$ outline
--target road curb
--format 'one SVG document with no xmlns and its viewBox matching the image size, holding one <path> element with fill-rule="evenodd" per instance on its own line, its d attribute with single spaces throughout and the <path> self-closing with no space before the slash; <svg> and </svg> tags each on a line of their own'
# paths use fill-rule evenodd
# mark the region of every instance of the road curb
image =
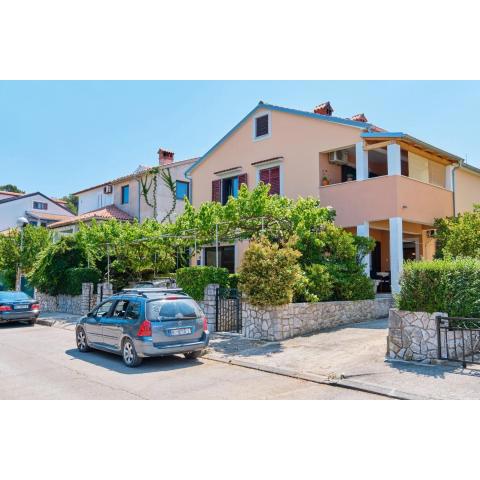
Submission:
<svg viewBox="0 0 480 480">
<path fill-rule="evenodd" d="M 361 382 L 344 379 L 333 379 L 326 376 L 312 373 L 299 372 L 294 370 L 261 365 L 255 363 L 232 359 L 226 359 L 213 356 L 207 354 L 202 358 L 222 363 L 256 370 L 306 381 L 314 383 L 359 391 L 378 395 L 398 400 L 430 400 L 430 397 L 425 397 L 375 385 L 367 384 Z"/>
</svg>

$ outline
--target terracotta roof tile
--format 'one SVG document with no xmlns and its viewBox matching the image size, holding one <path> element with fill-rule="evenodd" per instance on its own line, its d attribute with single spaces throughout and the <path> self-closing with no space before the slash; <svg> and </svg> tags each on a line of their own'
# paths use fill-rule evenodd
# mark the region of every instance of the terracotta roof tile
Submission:
<svg viewBox="0 0 480 480">
<path fill-rule="evenodd" d="M 69 218 L 69 219 L 57 222 L 50 225 L 47 227 L 53 229 L 59 227 L 82 222 L 90 221 L 94 219 L 98 220 L 102 220 L 115 219 L 123 221 L 132 221 L 133 217 L 127 213 L 123 211 L 114 205 L 109 205 L 99 209 L 88 212 L 81 215 Z"/>
</svg>

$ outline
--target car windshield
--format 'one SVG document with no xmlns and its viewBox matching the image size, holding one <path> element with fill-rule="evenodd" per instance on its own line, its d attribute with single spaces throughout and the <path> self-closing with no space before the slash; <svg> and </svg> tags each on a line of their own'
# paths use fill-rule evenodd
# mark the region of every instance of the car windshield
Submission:
<svg viewBox="0 0 480 480">
<path fill-rule="evenodd" d="M 202 312 L 196 303 L 190 299 L 180 299 L 176 300 L 162 300 L 156 301 L 156 300 L 149 302 L 148 306 L 149 312 L 149 318 L 152 320 L 169 321 L 187 319 L 193 319 L 202 316 Z"/>
<path fill-rule="evenodd" d="M 0 302 L 19 301 L 25 300 L 27 301 L 32 299 L 28 295 L 23 292 L 0 292 Z"/>
</svg>

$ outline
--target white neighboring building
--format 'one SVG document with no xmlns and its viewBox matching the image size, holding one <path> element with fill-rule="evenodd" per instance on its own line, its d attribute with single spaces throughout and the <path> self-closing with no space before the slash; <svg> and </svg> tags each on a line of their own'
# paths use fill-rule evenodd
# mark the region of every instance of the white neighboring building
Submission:
<svg viewBox="0 0 480 480">
<path fill-rule="evenodd" d="M 146 179 L 149 184 L 151 177 L 150 170 L 155 167 L 139 166 L 136 171 L 128 175 L 97 185 L 73 193 L 79 197 L 78 210 L 78 216 L 112 205 L 140 221 L 154 217 L 152 206 L 148 205 L 142 193 L 141 180 Z M 174 153 L 161 149 L 158 151 L 160 171 L 168 169 L 176 186 L 176 207 L 172 220 L 184 211 L 184 197 L 190 198 L 190 182 L 185 176 L 185 171 L 198 159 L 196 158 L 180 161 L 174 161 Z M 172 193 L 165 185 L 160 175 L 157 173 L 157 220 L 161 221 L 172 207 Z M 149 202 L 153 204 L 153 183 L 148 195 Z"/>
<path fill-rule="evenodd" d="M 24 194 L 8 194 L 11 192 L 2 192 L 0 196 L 0 232 L 7 231 L 11 228 L 17 228 L 17 219 L 24 216 L 29 222 L 32 225 L 45 227 L 53 223 L 76 217 L 73 213 L 65 207 L 63 202 L 59 202 L 50 198 L 39 192 Z"/>
</svg>

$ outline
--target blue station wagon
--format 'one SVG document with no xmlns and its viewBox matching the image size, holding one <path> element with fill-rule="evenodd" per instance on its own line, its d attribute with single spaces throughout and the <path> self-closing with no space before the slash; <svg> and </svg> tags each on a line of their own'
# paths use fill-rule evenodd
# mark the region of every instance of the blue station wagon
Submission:
<svg viewBox="0 0 480 480">
<path fill-rule="evenodd" d="M 145 357 L 169 355 L 182 353 L 187 359 L 199 358 L 209 343 L 209 333 L 206 317 L 196 302 L 178 289 L 146 288 L 127 289 L 107 299 L 80 320 L 76 328 L 76 343 L 79 351 L 85 352 L 93 348 L 122 355 L 124 363 L 129 367 L 137 367 Z"/>
</svg>

